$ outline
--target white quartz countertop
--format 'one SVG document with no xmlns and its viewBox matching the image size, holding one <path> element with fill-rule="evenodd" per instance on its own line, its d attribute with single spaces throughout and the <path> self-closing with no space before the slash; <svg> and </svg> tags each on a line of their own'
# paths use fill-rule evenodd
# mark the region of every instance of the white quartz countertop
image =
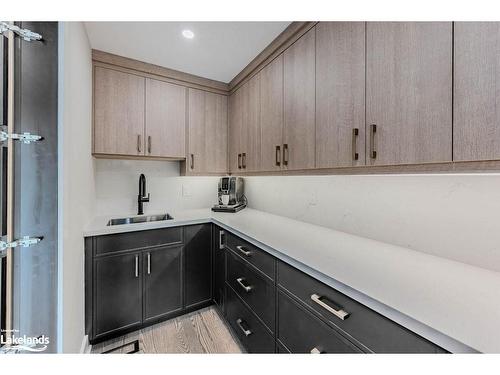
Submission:
<svg viewBox="0 0 500 375">
<path fill-rule="evenodd" d="M 208 209 L 189 210 L 170 213 L 175 219 L 161 222 L 111 226 L 106 225 L 111 216 L 95 218 L 86 229 L 83 236 L 92 236 L 209 222 L 213 222 L 255 244 L 279 258 L 293 265 L 413 331 L 453 352 L 466 352 L 472 349 L 483 352 L 500 353 L 500 347 L 500 279 L 500 273 L 393 245 L 247 208 L 237 213 L 216 213 Z"/>
</svg>

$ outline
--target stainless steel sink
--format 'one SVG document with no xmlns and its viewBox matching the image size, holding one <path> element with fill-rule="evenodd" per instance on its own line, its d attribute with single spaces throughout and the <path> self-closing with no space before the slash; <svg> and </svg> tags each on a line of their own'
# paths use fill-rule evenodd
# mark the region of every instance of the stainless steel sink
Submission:
<svg viewBox="0 0 500 375">
<path fill-rule="evenodd" d="M 169 214 L 163 214 L 161 215 L 151 215 L 139 216 L 123 218 L 112 219 L 108 221 L 107 226 L 130 224 L 161 221 L 167 220 L 171 220 L 174 218 Z"/>
</svg>

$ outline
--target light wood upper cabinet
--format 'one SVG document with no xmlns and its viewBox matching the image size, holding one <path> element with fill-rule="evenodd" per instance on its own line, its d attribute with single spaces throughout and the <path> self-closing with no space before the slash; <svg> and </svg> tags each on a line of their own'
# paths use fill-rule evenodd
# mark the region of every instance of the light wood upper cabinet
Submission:
<svg viewBox="0 0 500 375">
<path fill-rule="evenodd" d="M 367 27 L 367 83 L 366 102 L 367 145 L 368 149 L 367 164 L 374 165 L 388 165 L 439 162 L 452 161 L 452 22 L 368 22 Z M 376 131 L 372 135 L 372 124 L 376 125 Z"/>
<path fill-rule="evenodd" d="M 260 113 L 261 135 L 260 141 L 261 143 L 261 162 L 260 171 L 272 171 L 281 170 L 281 153 L 283 138 L 283 55 L 279 55 L 276 59 L 259 72 L 260 78 Z"/>
<path fill-rule="evenodd" d="M 490 160 L 500 160 L 500 22 L 456 22 L 454 28 L 454 147 L 454 160 L 459 161 Z"/>
<path fill-rule="evenodd" d="M 242 90 L 240 88 L 229 97 L 229 144 L 228 161 L 230 173 L 236 174 L 241 171 L 241 160 L 240 156 L 241 152 L 240 140 L 242 136 Z"/>
<path fill-rule="evenodd" d="M 321 22 L 316 27 L 316 168 L 325 168 L 365 165 L 365 22 Z"/>
<path fill-rule="evenodd" d="M 134 156 L 145 155 L 144 123 L 145 105 L 145 78 L 135 75 L 100 67 L 94 67 L 94 96 L 93 153 L 100 154 Z"/>
<path fill-rule="evenodd" d="M 146 143 L 145 150 L 147 156 L 178 158 L 185 158 L 186 106 L 186 88 L 181 86 L 151 79 L 146 79 L 146 130 L 145 139 Z"/>
<path fill-rule="evenodd" d="M 189 172 L 200 173 L 227 173 L 227 96 L 216 94 L 195 89 L 189 89 L 189 104 L 188 117 L 189 125 L 188 129 L 189 137 L 187 167 Z"/>
<path fill-rule="evenodd" d="M 261 133 L 260 110 L 260 76 L 256 75 L 242 86 L 242 136 L 240 140 L 240 145 L 242 154 L 242 169 L 246 172 L 260 171 L 261 153 Z"/>
<path fill-rule="evenodd" d="M 316 141 L 315 132 L 315 28 L 312 28 L 284 52 L 284 128 L 283 137 L 284 141 L 283 164 L 288 170 L 315 168 L 315 145 Z"/>
<path fill-rule="evenodd" d="M 206 158 L 207 172 L 220 173 L 227 173 L 228 169 L 227 160 L 227 140 L 228 136 L 227 115 L 227 96 L 205 92 L 205 122 L 206 136 L 205 138 L 206 150 L 205 154 Z"/>
</svg>

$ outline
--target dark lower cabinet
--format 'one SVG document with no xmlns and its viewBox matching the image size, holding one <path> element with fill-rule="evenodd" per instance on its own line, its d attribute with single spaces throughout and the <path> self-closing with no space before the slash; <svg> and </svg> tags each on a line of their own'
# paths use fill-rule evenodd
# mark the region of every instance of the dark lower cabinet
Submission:
<svg viewBox="0 0 500 375">
<path fill-rule="evenodd" d="M 279 290 L 278 295 L 278 327 L 277 338 L 283 344 L 293 353 L 309 353 L 313 354 L 328 353 L 358 353 L 363 352 L 355 346 L 349 341 L 331 328 L 318 318 L 306 310 Z"/>
<path fill-rule="evenodd" d="M 94 263 L 94 313 L 95 337 L 97 338 L 124 329 L 128 329 L 138 326 L 142 323 L 142 279 L 140 271 L 141 263 L 141 253 L 132 253 L 127 255 L 111 256 L 97 259 Z"/>
<path fill-rule="evenodd" d="M 226 318 L 232 329 L 245 349 L 250 353 L 275 353 L 275 341 L 274 337 L 254 313 L 249 309 L 243 303 L 230 287 L 227 287 L 226 314 Z"/>
<path fill-rule="evenodd" d="M 225 299 L 225 268 L 226 270 L 225 263 L 226 254 L 225 245 L 225 238 L 226 234 L 224 230 L 218 227 L 214 226 L 213 245 L 213 300 L 220 308 L 223 313 L 225 313 L 224 303 Z"/>
<path fill-rule="evenodd" d="M 202 224 L 184 227 L 184 236 L 185 246 L 184 250 L 185 266 L 185 306 L 188 308 L 210 301 L 212 297 L 211 290 L 212 275 L 211 248 L 211 224 Z"/>
<path fill-rule="evenodd" d="M 182 310 L 182 246 L 176 246 L 174 247 L 164 247 L 152 249 L 142 254 L 143 258 L 144 290 L 144 321 L 157 320 L 161 318 L 165 318 L 172 314 Z"/>
</svg>

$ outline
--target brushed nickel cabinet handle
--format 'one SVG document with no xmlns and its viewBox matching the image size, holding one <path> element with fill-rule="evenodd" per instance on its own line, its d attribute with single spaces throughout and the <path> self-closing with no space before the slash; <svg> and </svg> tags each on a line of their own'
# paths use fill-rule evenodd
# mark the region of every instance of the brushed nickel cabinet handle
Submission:
<svg viewBox="0 0 500 375">
<path fill-rule="evenodd" d="M 240 277 L 236 279 L 237 283 L 248 293 L 252 290 L 252 286 L 246 285 L 244 283 L 245 279 Z"/>
<path fill-rule="evenodd" d="M 242 168 L 245 169 L 246 169 L 246 153 L 242 153 Z"/>
<path fill-rule="evenodd" d="M 377 130 L 377 125 L 375 124 L 371 124 L 370 127 L 370 158 L 375 159 L 376 159 L 377 153 L 377 152 L 375 149 L 375 134 Z"/>
<path fill-rule="evenodd" d="M 359 155 L 357 151 L 357 138 L 359 134 L 359 129 L 357 128 L 353 128 L 352 131 L 352 156 L 353 160 L 357 160 L 359 159 Z"/>
<path fill-rule="evenodd" d="M 322 297 L 317 294 L 312 294 L 310 298 L 316 303 L 323 308 L 340 319 L 345 320 L 350 314 L 342 309 L 335 309 L 327 304 L 321 300 Z"/>
<path fill-rule="evenodd" d="M 137 254 L 135 257 L 135 277 L 138 278 L 139 274 L 139 257 Z"/>
<path fill-rule="evenodd" d="M 309 353 L 314 354 L 320 354 L 324 352 L 320 351 L 317 347 L 315 347 L 309 351 L 311 352 Z"/>
<path fill-rule="evenodd" d="M 244 247 L 242 246 L 236 246 L 237 249 L 244 255 L 248 257 L 252 254 L 251 253 L 250 251 L 246 251 Z"/>
<path fill-rule="evenodd" d="M 278 145 L 276 146 L 275 155 L 275 164 L 276 166 L 280 166 L 281 164 L 281 155 L 280 146 Z"/>
<path fill-rule="evenodd" d="M 191 164 L 190 166 L 192 171 L 194 168 L 194 154 L 191 153 L 190 156 L 191 161 L 190 165 Z"/>
<path fill-rule="evenodd" d="M 225 232 L 222 230 L 220 230 L 219 233 L 219 248 L 220 250 L 224 249 L 224 238 Z"/>
<path fill-rule="evenodd" d="M 286 166 L 288 165 L 288 156 L 289 158 L 288 144 L 284 144 L 283 147 L 283 165 Z"/>
<path fill-rule="evenodd" d="M 241 161 L 242 157 L 242 154 L 240 154 L 242 153 L 238 154 L 238 169 L 241 169 L 242 167 Z"/>
<path fill-rule="evenodd" d="M 151 273 L 151 253 L 148 253 L 147 256 L 147 274 L 150 275 Z"/>
<path fill-rule="evenodd" d="M 152 142 L 151 136 L 148 136 L 148 153 L 151 154 Z"/>
<path fill-rule="evenodd" d="M 138 134 L 137 137 L 137 152 L 140 153 L 142 152 L 141 138 L 142 138 L 140 134 Z"/>
<path fill-rule="evenodd" d="M 239 317 L 236 321 L 236 323 L 246 337 L 248 337 L 251 333 L 252 335 L 252 331 L 243 327 L 243 320 L 240 318 Z"/>
</svg>

